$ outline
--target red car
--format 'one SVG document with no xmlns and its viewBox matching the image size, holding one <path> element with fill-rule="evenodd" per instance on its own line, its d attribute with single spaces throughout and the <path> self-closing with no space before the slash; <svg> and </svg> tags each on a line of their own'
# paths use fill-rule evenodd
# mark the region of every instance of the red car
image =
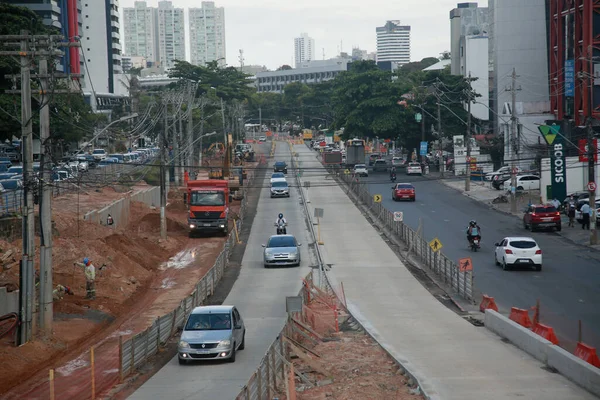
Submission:
<svg viewBox="0 0 600 400">
<path fill-rule="evenodd" d="M 551 204 L 539 204 L 537 205 L 532 205 L 528 206 L 523 217 L 523 225 L 525 229 L 528 229 L 533 232 L 537 229 L 556 229 L 556 231 L 561 231 L 561 216 L 559 211 Z"/>
<path fill-rule="evenodd" d="M 405 200 L 416 201 L 416 195 L 415 188 L 412 184 L 408 183 L 399 183 L 392 187 L 392 200 L 397 201 L 401 200 Z"/>
</svg>

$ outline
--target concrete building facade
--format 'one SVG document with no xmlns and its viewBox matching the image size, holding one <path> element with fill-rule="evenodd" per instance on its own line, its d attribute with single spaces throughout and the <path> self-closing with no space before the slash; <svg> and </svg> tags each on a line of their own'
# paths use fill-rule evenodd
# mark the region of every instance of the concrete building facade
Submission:
<svg viewBox="0 0 600 400">
<path fill-rule="evenodd" d="M 124 52 L 127 56 L 137 56 L 146 58 L 149 62 L 158 62 L 160 58 L 159 56 L 158 35 L 158 16 L 157 9 L 152 7 L 148 7 L 146 1 L 136 1 L 133 7 L 123 9 L 124 50 Z"/>
<path fill-rule="evenodd" d="M 315 43 L 313 38 L 309 37 L 307 33 L 301 33 L 300 37 L 294 38 L 294 45 L 295 63 L 297 67 L 302 63 L 315 60 Z"/>
<path fill-rule="evenodd" d="M 224 7 L 215 7 L 215 3 L 211 1 L 203 1 L 200 8 L 189 8 L 190 53 L 191 63 L 195 65 L 203 65 L 211 61 L 218 61 L 219 65 L 226 66 L 225 14 Z"/>
<path fill-rule="evenodd" d="M 490 27 L 489 38 L 490 78 L 490 106 L 495 116 L 493 120 L 494 132 L 504 136 L 504 163 L 510 163 L 513 159 L 524 168 L 529 168 L 536 156 L 541 137 L 536 126 L 554 118 L 550 111 L 548 80 L 548 64 L 546 0 L 489 0 L 489 21 Z M 512 73 L 514 68 L 517 76 L 515 80 L 516 98 L 515 114 L 518 120 L 518 128 L 513 141 L 511 139 L 510 122 L 513 78 Z"/>
<path fill-rule="evenodd" d="M 185 61 L 185 55 L 186 51 L 185 46 L 185 31 L 184 8 L 174 8 L 171 1 L 158 1 L 158 51 L 160 64 L 167 70 L 174 66 L 176 60 L 181 60 Z"/>
<path fill-rule="evenodd" d="M 483 121 L 490 121 L 489 94 L 490 90 L 489 79 L 489 58 L 488 54 L 489 48 L 489 38 L 486 34 L 474 35 L 462 36 L 460 44 L 461 51 L 460 66 L 461 75 L 467 77 L 476 78 L 471 85 L 473 89 L 479 96 L 471 105 L 471 114 L 476 118 Z"/>
<path fill-rule="evenodd" d="M 489 31 L 488 7 L 478 7 L 478 3 L 470 3 L 459 3 L 456 8 L 450 11 L 451 39 L 451 73 L 454 75 L 464 75 L 468 72 L 461 68 L 461 58 L 464 57 L 464 49 L 461 49 L 461 43 L 466 36 L 472 36 L 487 35 Z"/>
<path fill-rule="evenodd" d="M 376 28 L 377 42 L 377 62 L 394 63 L 399 67 L 410 62 L 411 48 L 410 34 L 411 30 L 411 26 L 401 25 L 399 20 L 389 20 L 384 26 Z"/>
<path fill-rule="evenodd" d="M 320 60 L 317 62 L 304 64 L 302 68 L 278 71 L 258 72 L 256 75 L 256 86 L 258 92 L 283 92 L 283 88 L 287 85 L 294 82 L 300 82 L 306 84 L 314 84 L 333 79 L 340 73 L 347 70 L 351 60 L 342 58 L 327 60 Z"/>
</svg>

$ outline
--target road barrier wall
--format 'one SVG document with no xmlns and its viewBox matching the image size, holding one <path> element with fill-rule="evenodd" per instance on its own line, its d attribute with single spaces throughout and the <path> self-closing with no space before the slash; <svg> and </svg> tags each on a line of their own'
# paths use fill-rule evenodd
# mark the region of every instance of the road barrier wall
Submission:
<svg viewBox="0 0 600 400">
<path fill-rule="evenodd" d="M 402 222 L 394 220 L 394 213 L 386 209 L 381 202 L 375 202 L 374 197 L 360 180 L 360 178 L 353 177 L 349 174 L 340 174 L 342 181 L 346 183 L 348 188 L 356 195 L 358 201 L 362 202 L 388 230 L 406 244 L 409 250 L 409 254 L 412 252 L 419 260 L 424 265 L 432 272 L 440 278 L 444 283 L 448 285 L 459 295 L 467 300 L 472 300 L 474 296 L 473 279 L 472 271 L 461 272 L 459 266 L 454 261 L 449 259 L 440 251 L 434 251 L 426 240 L 416 232 Z M 330 168 L 329 173 L 337 175 L 338 170 L 334 170 Z"/>
<path fill-rule="evenodd" d="M 600 369 L 563 349 L 547 340 L 523 326 L 491 309 L 485 309 L 485 327 L 532 356 L 549 367 L 553 368 L 572 381 L 581 386 L 595 395 L 600 396 Z"/>
<path fill-rule="evenodd" d="M 152 187 L 131 194 L 130 192 L 126 197 L 115 201 L 102 209 L 90 211 L 84 215 L 83 219 L 92 222 L 97 223 L 102 225 L 106 225 L 109 213 L 113 219 L 113 226 L 116 228 L 126 226 L 129 222 L 131 201 L 136 201 L 141 202 L 151 207 L 155 207 L 159 204 L 160 198 L 160 187 Z"/>
</svg>

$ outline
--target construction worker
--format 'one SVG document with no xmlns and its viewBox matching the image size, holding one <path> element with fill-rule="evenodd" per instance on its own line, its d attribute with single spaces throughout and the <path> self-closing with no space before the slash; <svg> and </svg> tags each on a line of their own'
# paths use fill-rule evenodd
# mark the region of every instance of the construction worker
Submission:
<svg viewBox="0 0 600 400">
<path fill-rule="evenodd" d="M 90 259 L 86 257 L 84 258 L 82 263 L 75 262 L 74 265 L 84 268 L 84 272 L 86 279 L 86 299 L 95 299 L 95 277 L 96 273 L 95 268 Z"/>
<path fill-rule="evenodd" d="M 61 300 L 64 296 L 65 294 L 72 295 L 74 294 L 70 288 L 71 287 L 60 285 L 59 283 L 53 291 L 53 298 L 56 302 L 56 300 Z"/>
</svg>

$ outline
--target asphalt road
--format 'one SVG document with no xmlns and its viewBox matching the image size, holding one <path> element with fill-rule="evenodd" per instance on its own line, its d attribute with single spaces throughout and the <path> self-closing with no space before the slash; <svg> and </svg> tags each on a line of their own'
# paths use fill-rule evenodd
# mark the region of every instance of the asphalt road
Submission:
<svg viewBox="0 0 600 400">
<path fill-rule="evenodd" d="M 208 399 L 233 399 L 250 378 L 269 347 L 284 326 L 286 318 L 285 305 L 285 297 L 298 295 L 301 285 L 301 278 L 308 274 L 311 260 L 308 250 L 309 237 L 302 207 L 299 201 L 299 194 L 296 188 L 292 188 L 291 198 L 270 199 L 269 186 L 270 173 L 266 173 L 264 182 L 255 182 L 263 187 L 257 207 L 257 211 L 242 261 L 241 272 L 229 295 L 223 304 L 236 305 L 240 311 L 246 325 L 246 348 L 236 354 L 236 363 L 219 362 L 197 363 L 179 366 L 176 356 L 164 367 L 132 395 L 129 399 L 167 399 L 171 400 Z M 302 245 L 301 249 L 302 267 L 271 269 L 263 268 L 263 248 L 261 247 L 275 231 L 273 224 L 279 212 L 283 213 L 288 222 L 288 233 L 294 234 Z M 275 155 L 277 160 L 289 161 L 291 157 L 288 144 L 284 142 L 278 142 Z M 293 177 L 288 175 L 288 181 L 293 185 Z M 270 146 L 269 142 L 263 146 Z"/>
<path fill-rule="evenodd" d="M 419 177 L 407 176 L 402 172 L 397 174 L 397 183 L 410 182 L 416 187 L 416 202 L 394 202 L 391 198 L 391 184 L 388 173 L 372 173 L 366 180 L 370 193 L 383 195 L 384 206 L 391 211 L 404 211 L 404 222 L 416 231 L 421 219 L 424 229 L 424 237 L 428 240 L 438 237 L 443 246 L 442 253 L 454 260 L 467 256 L 473 259 L 476 289 L 495 298 L 501 312 L 509 312 L 511 307 L 530 308 L 540 299 L 541 322 L 554 327 L 563 347 L 573 349 L 578 336 L 578 320 L 582 321 L 583 341 L 596 347 L 600 346 L 600 253 L 578 245 L 552 232 L 531 232 L 525 231 L 519 218 L 498 212 L 483 204 L 469 198 L 437 181 Z M 543 268 L 541 272 L 530 270 L 518 270 L 504 271 L 494 263 L 494 243 L 507 236 L 529 236 L 534 238 L 543 250 Z M 465 230 L 471 218 L 477 220 L 482 229 L 482 249 L 476 253 L 471 252 L 467 246 Z"/>
</svg>

